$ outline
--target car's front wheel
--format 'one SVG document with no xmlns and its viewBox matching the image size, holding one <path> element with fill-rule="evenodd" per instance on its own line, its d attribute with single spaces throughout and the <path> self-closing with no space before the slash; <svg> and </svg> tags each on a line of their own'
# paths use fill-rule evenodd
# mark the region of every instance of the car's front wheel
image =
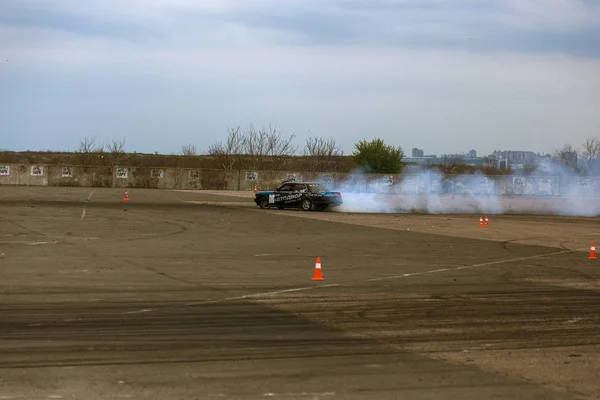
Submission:
<svg viewBox="0 0 600 400">
<path fill-rule="evenodd" d="M 310 211 L 312 208 L 312 201 L 309 199 L 303 199 L 301 203 L 301 206 L 302 210 L 306 211 Z"/>
<path fill-rule="evenodd" d="M 267 197 L 266 196 L 262 196 L 259 201 L 259 205 L 261 209 L 268 209 L 269 207 L 269 201 Z"/>
</svg>

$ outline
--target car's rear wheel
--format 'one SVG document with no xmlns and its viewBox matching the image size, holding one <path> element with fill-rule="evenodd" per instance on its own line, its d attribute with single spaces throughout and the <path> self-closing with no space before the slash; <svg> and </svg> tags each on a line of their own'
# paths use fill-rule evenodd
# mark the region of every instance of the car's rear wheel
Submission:
<svg viewBox="0 0 600 400">
<path fill-rule="evenodd" d="M 259 205 L 261 209 L 268 209 L 269 207 L 269 201 L 267 197 L 266 196 L 262 196 L 259 201 Z"/>
<path fill-rule="evenodd" d="M 312 201 L 309 199 L 303 199 L 301 203 L 301 206 L 302 210 L 306 211 L 310 211 L 312 208 Z"/>
</svg>

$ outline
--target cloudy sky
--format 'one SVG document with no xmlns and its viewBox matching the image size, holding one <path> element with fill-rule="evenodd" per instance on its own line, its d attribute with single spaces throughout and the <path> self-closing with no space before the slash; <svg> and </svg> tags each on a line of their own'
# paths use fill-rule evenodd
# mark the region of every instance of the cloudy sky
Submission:
<svg viewBox="0 0 600 400">
<path fill-rule="evenodd" d="M 413 147 L 423 148 L 426 153 L 465 152 L 475 148 L 481 155 L 497 149 L 517 149 L 548 152 L 569 142 L 578 147 L 587 136 L 600 137 L 600 0 L 100 0 L 0 0 L 0 147 L 12 150 L 74 150 L 82 137 L 125 138 L 127 151 L 177 153 L 188 141 L 204 152 L 212 141 L 226 137 L 227 127 L 276 124 L 285 135 L 295 133 L 300 147 L 308 136 L 334 137 L 348 154 L 358 139 L 380 137 L 410 153 Z"/>
</svg>

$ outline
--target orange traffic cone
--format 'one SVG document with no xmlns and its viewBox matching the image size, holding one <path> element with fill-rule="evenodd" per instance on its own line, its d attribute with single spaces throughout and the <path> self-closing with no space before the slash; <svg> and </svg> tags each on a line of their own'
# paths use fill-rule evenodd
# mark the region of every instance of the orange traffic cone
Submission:
<svg viewBox="0 0 600 400">
<path fill-rule="evenodd" d="M 256 183 L 254 186 L 254 193 L 257 193 L 258 189 Z"/>
<path fill-rule="evenodd" d="M 596 251 L 595 247 L 595 243 L 593 241 L 592 243 L 589 258 L 590 259 L 597 259 Z"/>
<path fill-rule="evenodd" d="M 125 202 L 129 201 L 129 198 L 128 193 L 126 190 L 124 197 L 124 201 L 127 201 Z"/>
<path fill-rule="evenodd" d="M 482 227 L 484 226 L 483 219 L 483 218 L 481 215 L 479 221 L 479 226 Z"/>
<path fill-rule="evenodd" d="M 489 220 L 487 215 L 485 218 L 484 226 L 487 226 L 485 227 L 489 226 Z"/>
<path fill-rule="evenodd" d="M 315 281 L 320 281 L 324 280 L 322 273 L 320 257 L 317 257 L 315 266 L 314 270 L 314 274 L 312 280 Z"/>
</svg>

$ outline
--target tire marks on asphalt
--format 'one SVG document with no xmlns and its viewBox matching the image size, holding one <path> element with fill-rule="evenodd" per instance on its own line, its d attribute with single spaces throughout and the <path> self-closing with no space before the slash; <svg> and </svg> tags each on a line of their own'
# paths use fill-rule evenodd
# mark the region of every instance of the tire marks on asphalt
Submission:
<svg viewBox="0 0 600 400">
<path fill-rule="evenodd" d="M 566 250 L 549 253 L 523 257 L 500 260 L 448 268 L 442 268 L 420 272 L 410 273 L 359 280 L 310 286 L 306 286 L 251 294 L 186 303 L 181 305 L 169 306 L 151 309 L 144 309 L 144 312 L 160 311 L 173 308 L 184 307 L 191 307 L 209 304 L 221 303 L 233 301 L 248 300 L 272 296 L 294 292 L 307 291 L 335 287 L 340 287 L 379 281 L 394 280 L 418 276 L 429 275 L 439 273 L 456 271 L 496 265 L 506 264 L 548 257 L 571 253 L 571 250 Z M 122 314 L 136 313 L 136 309 L 131 311 L 122 312 Z"/>
</svg>

